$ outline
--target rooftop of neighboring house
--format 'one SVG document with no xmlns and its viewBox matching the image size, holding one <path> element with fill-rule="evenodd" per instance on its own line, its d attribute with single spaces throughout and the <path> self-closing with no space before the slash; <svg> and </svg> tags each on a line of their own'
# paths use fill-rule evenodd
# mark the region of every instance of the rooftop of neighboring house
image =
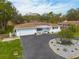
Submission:
<svg viewBox="0 0 79 59">
<path fill-rule="evenodd" d="M 38 26 L 40 27 L 41 26 L 45 26 L 43 25 L 48 26 L 57 26 L 57 24 L 54 24 L 42 22 L 29 22 L 31 23 L 26 23 L 15 25 L 15 29 L 22 28 L 34 28 Z"/>
<path fill-rule="evenodd" d="M 59 24 L 59 25 L 68 24 L 72 24 L 79 25 L 79 21 L 68 21 L 66 20 L 60 23 Z"/>
</svg>

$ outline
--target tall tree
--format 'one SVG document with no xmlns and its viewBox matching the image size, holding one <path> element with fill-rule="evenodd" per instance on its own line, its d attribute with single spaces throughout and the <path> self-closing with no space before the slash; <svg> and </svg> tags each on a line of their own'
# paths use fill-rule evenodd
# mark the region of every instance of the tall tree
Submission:
<svg viewBox="0 0 79 59">
<path fill-rule="evenodd" d="M 12 4 L 12 3 L 6 0 L 0 0 L 0 28 L 1 30 L 5 30 L 6 29 L 8 20 L 12 19 L 13 16 L 15 11 L 17 10 L 15 8 Z"/>
<path fill-rule="evenodd" d="M 79 20 L 79 9 L 71 9 L 67 12 L 66 17 L 67 20 L 73 20 L 71 21 L 75 20 Z"/>
<path fill-rule="evenodd" d="M 28 22 L 36 20 L 38 20 L 36 21 L 40 20 L 40 15 L 36 13 L 36 14 L 25 15 L 24 14 L 23 19 L 26 19 L 24 20 Z"/>
</svg>

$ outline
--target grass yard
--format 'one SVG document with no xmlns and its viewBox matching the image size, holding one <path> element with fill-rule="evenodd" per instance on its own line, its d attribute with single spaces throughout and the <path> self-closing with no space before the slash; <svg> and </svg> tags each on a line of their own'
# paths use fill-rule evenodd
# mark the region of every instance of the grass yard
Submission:
<svg viewBox="0 0 79 59">
<path fill-rule="evenodd" d="M 79 37 L 79 32 L 77 32 L 76 34 L 75 32 L 75 37 Z"/>
<path fill-rule="evenodd" d="M 21 41 L 17 39 L 17 40 L 6 42 L 0 42 L 0 59 L 23 59 L 22 56 L 22 48 L 20 42 Z M 14 56 L 14 54 L 15 54 L 15 55 Z"/>
<path fill-rule="evenodd" d="M 79 37 L 79 27 L 78 25 L 75 33 L 75 37 Z"/>
</svg>

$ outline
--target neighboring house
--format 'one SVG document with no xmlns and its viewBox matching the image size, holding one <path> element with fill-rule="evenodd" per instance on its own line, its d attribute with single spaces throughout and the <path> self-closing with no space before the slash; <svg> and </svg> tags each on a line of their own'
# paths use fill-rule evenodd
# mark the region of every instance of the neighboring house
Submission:
<svg viewBox="0 0 79 59">
<path fill-rule="evenodd" d="M 69 24 L 68 21 L 64 21 L 58 24 L 62 30 L 63 27 L 64 28 L 68 28 Z"/>
<path fill-rule="evenodd" d="M 29 35 L 38 34 L 51 33 L 56 33 L 60 31 L 61 31 L 60 26 L 59 26 L 55 24 L 55 26 L 53 23 L 53 25 L 49 23 L 45 23 L 39 22 L 40 23 L 37 22 L 35 23 L 27 23 L 16 25 L 14 29 L 15 33 L 16 36 L 20 36 Z"/>
<path fill-rule="evenodd" d="M 68 28 L 70 24 L 74 24 L 78 26 L 79 26 L 79 21 L 68 21 L 66 20 L 58 24 L 61 28 Z"/>
</svg>

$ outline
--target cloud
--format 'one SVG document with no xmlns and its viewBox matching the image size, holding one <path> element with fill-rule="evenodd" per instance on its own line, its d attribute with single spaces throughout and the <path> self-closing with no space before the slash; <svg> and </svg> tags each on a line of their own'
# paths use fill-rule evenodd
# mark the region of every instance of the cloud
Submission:
<svg viewBox="0 0 79 59">
<path fill-rule="evenodd" d="M 52 11 L 56 13 L 66 13 L 66 11 L 73 7 L 73 4 L 71 3 L 63 3 L 52 0 L 8 0 L 11 1 L 13 4 L 17 9 L 17 11 L 18 9 L 20 14 L 21 12 L 24 16 L 24 14 L 32 12 L 33 13 L 37 13 L 41 14 L 51 12 Z M 52 1 L 53 1 L 53 2 L 52 3 Z"/>
<path fill-rule="evenodd" d="M 58 3 L 52 7 L 52 11 L 56 13 L 60 13 L 65 14 L 69 9 L 73 8 L 73 4 L 71 3 Z"/>
</svg>

